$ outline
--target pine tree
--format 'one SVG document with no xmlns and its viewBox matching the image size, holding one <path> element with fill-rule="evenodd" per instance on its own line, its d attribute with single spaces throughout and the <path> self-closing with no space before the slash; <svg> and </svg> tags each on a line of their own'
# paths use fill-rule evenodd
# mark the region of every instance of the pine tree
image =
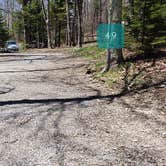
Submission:
<svg viewBox="0 0 166 166">
<path fill-rule="evenodd" d="M 5 25 L 3 17 L 1 11 L 0 12 L 0 45 L 2 45 L 3 46 L 5 41 L 9 38 L 9 34 L 6 26 Z"/>
<path fill-rule="evenodd" d="M 51 7 L 50 11 L 51 15 L 51 29 L 54 31 L 52 32 L 54 35 L 54 47 L 60 47 L 61 43 L 62 40 L 66 40 L 66 21 L 65 23 L 66 19 L 66 9 L 65 2 L 66 4 L 65 0 L 52 0 L 51 3 Z"/>
<path fill-rule="evenodd" d="M 154 48 L 162 46 L 166 44 L 166 20 L 165 22 L 166 14 L 166 2 L 163 0 L 135 0 L 132 6 L 132 16 L 130 12 L 130 15 L 125 12 L 125 18 L 127 19 L 128 23 L 128 28 L 130 36 L 133 36 L 136 41 L 140 47 L 139 47 L 145 55 L 150 55 Z"/>
<path fill-rule="evenodd" d="M 27 0 L 20 0 L 19 2 L 22 6 L 22 11 L 16 11 L 14 12 L 15 20 L 14 27 L 15 33 L 19 36 L 22 34 L 20 33 L 24 34 L 24 41 L 27 47 L 37 47 L 39 48 L 44 46 L 47 45 L 47 38 L 46 27 L 45 22 L 43 17 L 41 1 L 39 0 L 31 0 L 33 1 Z"/>
<path fill-rule="evenodd" d="M 24 41 L 23 37 L 24 29 L 24 23 L 23 19 L 24 19 L 21 11 L 17 11 L 13 12 L 13 21 L 14 19 L 13 23 L 12 27 L 13 25 L 13 29 L 14 35 L 17 41 Z"/>
</svg>

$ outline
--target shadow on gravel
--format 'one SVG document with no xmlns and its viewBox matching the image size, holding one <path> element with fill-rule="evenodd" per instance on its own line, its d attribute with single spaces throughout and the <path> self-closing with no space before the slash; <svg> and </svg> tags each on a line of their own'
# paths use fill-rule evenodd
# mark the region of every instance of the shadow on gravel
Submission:
<svg viewBox="0 0 166 166">
<path fill-rule="evenodd" d="M 9 73 L 24 73 L 39 72 L 52 71 L 65 70 L 70 69 L 74 69 L 79 68 L 85 66 L 84 64 L 79 64 L 81 65 L 71 66 L 61 68 L 47 69 L 42 69 L 28 70 L 19 70 L 13 71 L 15 70 L 5 71 L 0 71 L 0 74 Z"/>
<path fill-rule="evenodd" d="M 50 60 L 54 62 L 57 62 L 69 59 L 72 59 L 76 57 L 74 56 L 62 57 L 58 58 L 57 56 L 53 56 L 49 57 L 46 55 L 33 55 L 29 54 L 31 55 L 18 55 L 20 56 L 13 55 L 14 59 L 2 60 L 0 60 L 0 63 L 13 62 L 32 61 L 32 62 L 35 61 L 48 61 Z M 4 56 L 0 55 L 0 57 L 7 57 L 9 56 Z M 10 56 L 12 56 L 11 54 Z M 17 59 L 18 58 L 20 59 Z"/>
<path fill-rule="evenodd" d="M 9 86 L 10 87 L 3 86 L 1 87 L 0 88 L 0 95 L 9 93 L 15 90 L 15 87 Z"/>
<path fill-rule="evenodd" d="M 107 100 L 112 102 L 115 98 L 119 98 L 126 95 L 133 93 L 136 93 L 140 91 L 146 90 L 150 88 L 157 88 L 166 83 L 166 80 L 164 80 L 157 83 L 149 85 L 147 84 L 143 84 L 142 86 L 132 90 L 126 90 L 126 88 L 123 89 L 120 93 L 116 94 L 101 96 L 99 92 L 97 95 L 95 95 L 84 97 L 66 98 L 47 99 L 30 99 L 20 100 L 16 100 L 0 101 L 0 106 L 10 105 L 23 104 L 42 104 L 59 103 L 66 103 L 73 102 L 80 103 L 86 101 L 90 101 L 99 99 L 103 100 Z"/>
</svg>

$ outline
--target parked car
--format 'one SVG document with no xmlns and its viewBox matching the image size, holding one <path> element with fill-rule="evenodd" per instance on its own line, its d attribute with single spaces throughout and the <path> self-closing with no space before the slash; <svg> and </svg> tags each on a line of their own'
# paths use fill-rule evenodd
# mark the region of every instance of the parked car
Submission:
<svg viewBox="0 0 166 166">
<path fill-rule="evenodd" d="M 5 47 L 6 51 L 9 52 L 15 52 L 19 51 L 19 47 L 16 42 L 17 41 L 11 40 L 10 40 L 6 42 Z"/>
</svg>

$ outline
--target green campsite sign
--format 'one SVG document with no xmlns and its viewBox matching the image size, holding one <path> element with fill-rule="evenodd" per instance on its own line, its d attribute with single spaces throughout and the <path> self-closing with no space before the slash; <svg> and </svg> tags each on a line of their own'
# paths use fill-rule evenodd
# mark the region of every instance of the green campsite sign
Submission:
<svg viewBox="0 0 166 166">
<path fill-rule="evenodd" d="M 124 46 L 124 25 L 120 24 L 99 24 L 97 31 L 97 39 L 98 45 L 100 48 L 111 49 L 111 48 L 116 49 L 123 48 Z"/>
</svg>

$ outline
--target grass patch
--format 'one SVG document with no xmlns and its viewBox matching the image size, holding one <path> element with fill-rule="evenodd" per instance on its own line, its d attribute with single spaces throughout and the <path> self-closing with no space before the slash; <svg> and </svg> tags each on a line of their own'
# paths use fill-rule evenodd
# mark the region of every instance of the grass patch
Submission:
<svg viewBox="0 0 166 166">
<path fill-rule="evenodd" d="M 157 75 L 155 70 L 151 66 L 151 62 L 146 63 L 142 61 L 138 63 L 134 62 L 127 62 L 123 64 L 112 67 L 109 72 L 105 73 L 101 73 L 101 72 L 105 65 L 107 51 L 105 49 L 101 49 L 96 46 L 89 46 L 79 49 L 74 50 L 74 54 L 78 56 L 82 56 L 86 58 L 90 61 L 90 66 L 89 64 L 88 70 L 92 71 L 91 73 L 94 78 L 103 82 L 112 89 L 114 89 L 119 90 L 125 88 L 130 89 L 134 89 L 143 85 L 148 84 L 153 80 L 154 81 L 155 80 Z M 154 71 L 154 75 L 155 76 L 149 77 L 153 74 L 148 74 Z"/>
<path fill-rule="evenodd" d="M 106 51 L 104 50 L 106 49 L 101 49 L 96 46 L 88 46 L 83 48 L 77 49 L 74 51 L 76 55 L 84 56 L 85 57 L 92 60 L 100 58 L 104 55 Z"/>
<path fill-rule="evenodd" d="M 78 56 L 82 56 L 90 60 L 90 65 L 89 67 L 92 72 L 93 70 L 93 77 L 96 79 L 101 80 L 101 81 L 106 83 L 108 86 L 113 87 L 114 85 L 115 84 L 120 83 L 123 77 L 124 69 L 125 65 L 120 65 L 113 68 L 108 72 L 106 73 L 101 73 L 102 69 L 106 66 L 105 65 L 107 51 L 108 50 L 99 48 L 98 47 L 94 45 L 95 46 L 89 46 L 79 49 L 78 49 L 74 51 L 74 54 Z"/>
</svg>

